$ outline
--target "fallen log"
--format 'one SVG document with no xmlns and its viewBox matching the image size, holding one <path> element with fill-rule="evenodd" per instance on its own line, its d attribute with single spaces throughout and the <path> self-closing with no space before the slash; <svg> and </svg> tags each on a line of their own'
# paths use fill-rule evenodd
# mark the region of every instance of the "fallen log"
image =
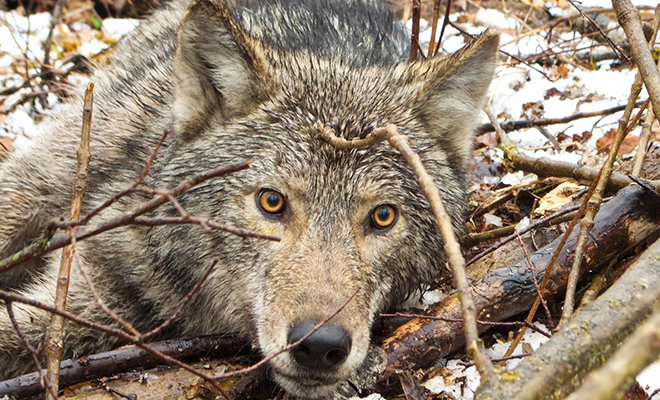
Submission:
<svg viewBox="0 0 660 400">
<path fill-rule="evenodd" d="M 565 328 L 544 344 L 531 356 L 525 358 L 514 370 L 507 374 L 508 379 L 501 379 L 492 385 L 485 384 L 480 387 L 475 395 L 476 399 L 552 400 L 566 397 L 578 387 L 589 372 L 599 367 L 618 349 L 624 344 L 635 347 L 644 343 L 634 342 L 636 336 L 631 336 L 637 327 L 647 320 L 650 314 L 660 310 L 660 240 L 656 240 L 602 296 L 578 311 Z M 641 357 L 635 361 L 646 366 L 656 357 Z M 626 374 L 627 364 L 615 369 L 617 374 Z M 576 393 L 575 398 L 585 398 L 583 393 Z M 595 398 L 596 394 L 589 390 L 589 398 Z M 624 384 L 618 378 L 610 383 Z M 632 379 L 633 375 L 628 374 L 628 379 Z M 623 380 L 629 385 L 631 381 Z M 653 340 L 657 341 L 657 335 Z"/>
<path fill-rule="evenodd" d="M 620 259 L 630 250 L 660 234 L 660 199 L 635 184 L 622 190 L 604 206 L 598 214 L 586 248 L 579 276 L 595 272 L 612 261 Z M 398 328 L 383 344 L 388 356 L 388 363 L 382 382 L 403 371 L 409 369 L 415 370 L 429 366 L 439 358 L 459 349 L 464 343 L 461 322 L 415 318 Z M 536 297 L 531 270 L 525 258 L 513 265 L 501 268 L 490 273 L 472 287 L 479 320 L 501 321 L 528 310 Z M 542 295 L 548 297 L 563 291 L 567 281 L 567 270 L 571 267 L 574 246 L 577 238 L 577 232 L 573 232 L 551 272 L 548 283 Z M 455 294 L 450 296 L 426 312 L 428 316 L 443 318 L 453 321 L 461 319 L 460 302 Z M 553 252 L 560 238 L 530 255 L 539 282 L 543 276 Z M 489 326 L 480 325 L 482 331 Z"/>
<path fill-rule="evenodd" d="M 66 360 L 61 363 L 60 374 L 60 387 L 64 387 L 89 380 L 109 376 L 135 368 L 150 368 L 163 363 L 161 359 L 136 346 L 132 345 L 113 350 L 72 360 Z M 187 339 L 178 339 L 155 342 L 149 345 L 154 349 L 178 359 L 207 356 L 224 357 L 230 357 L 250 351 L 250 346 L 246 345 L 244 341 L 232 336 L 225 335 L 221 336 L 216 335 Z M 38 371 L 12 379 L 0 382 L 0 398 L 6 395 L 19 398 L 34 395 L 43 391 Z"/>
</svg>

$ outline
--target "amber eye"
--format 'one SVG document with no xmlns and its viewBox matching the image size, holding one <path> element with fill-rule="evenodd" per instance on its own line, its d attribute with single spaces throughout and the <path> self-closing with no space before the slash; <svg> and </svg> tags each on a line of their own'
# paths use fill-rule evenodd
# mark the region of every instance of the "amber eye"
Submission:
<svg viewBox="0 0 660 400">
<path fill-rule="evenodd" d="M 276 191 L 269 189 L 262 189 L 258 195 L 257 203 L 262 211 L 267 214 L 277 216 L 281 215 L 284 210 L 285 206 L 285 200 L 282 194 Z"/>
<path fill-rule="evenodd" d="M 396 222 L 397 216 L 396 209 L 391 205 L 386 204 L 376 207 L 373 211 L 371 217 L 372 226 L 377 229 L 385 229 L 390 227 Z"/>
</svg>

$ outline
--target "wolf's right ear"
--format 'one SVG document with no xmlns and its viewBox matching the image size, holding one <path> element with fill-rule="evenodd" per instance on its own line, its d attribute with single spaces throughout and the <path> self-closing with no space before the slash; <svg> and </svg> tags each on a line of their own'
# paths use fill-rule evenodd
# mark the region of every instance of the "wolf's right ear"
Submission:
<svg viewBox="0 0 660 400">
<path fill-rule="evenodd" d="M 267 62 L 260 43 L 251 38 L 240 26 L 226 7 L 215 0 L 193 0 L 185 13 L 178 35 L 178 46 L 175 59 L 176 86 L 175 97 L 175 110 L 177 130 L 185 135 L 193 134 L 203 129 L 211 119 L 227 120 L 248 114 L 266 99 L 270 82 Z"/>
</svg>

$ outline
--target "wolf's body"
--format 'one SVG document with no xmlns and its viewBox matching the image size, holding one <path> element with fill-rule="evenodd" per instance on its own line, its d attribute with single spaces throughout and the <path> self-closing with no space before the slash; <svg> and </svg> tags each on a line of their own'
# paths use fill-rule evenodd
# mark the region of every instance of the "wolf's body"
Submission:
<svg viewBox="0 0 660 400">
<path fill-rule="evenodd" d="M 168 318 L 215 258 L 220 261 L 206 283 L 164 336 L 235 332 L 253 338 L 264 354 L 269 356 L 338 309 L 359 288 L 356 297 L 307 345 L 322 355 L 282 354 L 271 362 L 273 376 L 288 392 L 305 397 L 322 397 L 362 364 L 369 341 L 370 326 L 377 311 L 394 303 L 444 271 L 445 258 L 437 228 L 413 174 L 402 159 L 384 143 L 367 150 L 338 151 L 321 139 L 315 127 L 321 122 L 347 139 L 363 136 L 373 128 L 394 122 L 411 140 L 439 187 L 457 227 L 461 223 L 474 123 L 493 72 L 498 37 L 490 31 L 456 56 L 407 64 L 407 33 L 376 0 L 323 0 L 231 1 L 195 0 L 184 16 L 187 5 L 178 0 L 156 13 L 116 50 L 112 64 L 97 71 L 92 79 L 96 83 L 89 185 L 83 208 L 89 211 L 135 180 L 165 129 L 171 132 L 144 184 L 159 188 L 173 187 L 194 173 L 253 157 L 253 168 L 204 183 L 178 199 L 188 213 L 234 226 L 281 237 L 281 242 L 242 238 L 221 232 L 206 233 L 197 226 L 126 227 L 77 243 L 78 256 L 107 305 L 144 333 Z M 82 100 L 78 94 L 27 151 L 17 152 L 0 165 L 0 257 L 5 258 L 41 236 L 48 220 L 67 214 L 76 167 L 75 152 L 79 141 Z M 0 285 L 45 302 L 52 302 L 59 254 L 0 275 Z M 27 353 L 4 311 L 0 311 L 0 380 L 33 369 Z M 74 264 L 67 310 L 98 322 L 116 324 L 100 310 Z M 68 323 L 65 358 L 119 345 L 118 340 Z M 38 346 L 50 321 L 46 313 L 14 304 L 15 313 L 27 337 Z M 111 207 L 104 217 L 124 212 L 145 199 L 135 195 Z M 170 204 L 158 211 L 158 215 L 178 215 Z"/>
</svg>

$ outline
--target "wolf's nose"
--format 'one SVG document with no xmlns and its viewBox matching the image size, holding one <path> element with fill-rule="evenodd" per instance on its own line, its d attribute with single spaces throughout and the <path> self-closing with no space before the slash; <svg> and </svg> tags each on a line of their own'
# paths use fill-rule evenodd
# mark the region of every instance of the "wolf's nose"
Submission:
<svg viewBox="0 0 660 400">
<path fill-rule="evenodd" d="M 292 350 L 293 357 L 301 366 L 321 370 L 327 370 L 337 366 L 344 362 L 350 351 L 351 347 L 351 338 L 344 328 L 336 325 L 324 325 L 300 343 L 297 347 Z M 312 321 L 305 320 L 295 324 L 289 331 L 287 339 L 289 344 L 293 343 L 301 339 L 312 331 L 315 325 Z"/>
</svg>

